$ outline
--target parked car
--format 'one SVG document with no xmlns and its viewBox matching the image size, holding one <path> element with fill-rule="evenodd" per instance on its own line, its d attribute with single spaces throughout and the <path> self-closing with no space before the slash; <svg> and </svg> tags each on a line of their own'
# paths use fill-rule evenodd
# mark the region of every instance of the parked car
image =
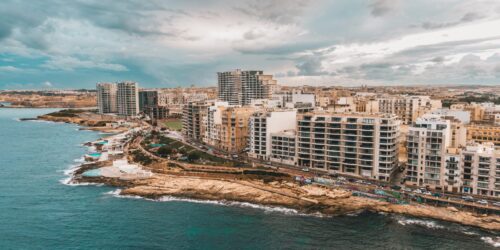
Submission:
<svg viewBox="0 0 500 250">
<path fill-rule="evenodd" d="M 432 196 L 437 197 L 439 197 L 437 198 L 444 196 L 440 193 L 433 193 Z"/>
<path fill-rule="evenodd" d="M 493 205 L 499 207 L 500 207 L 500 202 L 494 202 Z"/>
<path fill-rule="evenodd" d="M 396 190 L 401 190 L 401 187 L 397 185 L 393 185 L 392 187 L 391 185 L 391 189 Z"/>
<path fill-rule="evenodd" d="M 479 200 L 476 202 L 482 205 L 488 205 L 488 202 L 485 200 Z"/>
<path fill-rule="evenodd" d="M 302 171 L 305 172 L 309 172 L 309 168 L 302 168 Z"/>
<path fill-rule="evenodd" d="M 470 202 L 474 201 L 474 198 L 471 196 L 462 196 L 462 199 L 466 201 Z"/>
<path fill-rule="evenodd" d="M 412 192 L 414 191 L 410 188 L 403 188 L 403 191 L 408 192 Z"/>
<path fill-rule="evenodd" d="M 428 191 L 425 191 L 423 194 L 427 195 L 432 196 L 432 193 Z"/>
<path fill-rule="evenodd" d="M 412 192 L 419 194 L 422 194 L 422 191 L 420 189 L 416 189 Z"/>
</svg>

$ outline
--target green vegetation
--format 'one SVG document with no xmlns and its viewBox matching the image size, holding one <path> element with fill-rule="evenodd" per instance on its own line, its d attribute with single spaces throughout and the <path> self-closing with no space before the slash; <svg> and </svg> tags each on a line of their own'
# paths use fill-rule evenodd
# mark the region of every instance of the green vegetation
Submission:
<svg viewBox="0 0 500 250">
<path fill-rule="evenodd" d="M 230 160 L 212 155 L 203 151 L 197 149 L 191 146 L 179 141 L 167 137 L 159 136 L 155 134 L 150 137 L 145 139 L 142 144 L 144 148 L 150 150 L 151 148 L 149 146 L 152 141 L 156 141 L 160 144 L 164 144 L 166 146 L 160 146 L 155 153 L 159 156 L 164 158 L 168 157 L 182 161 L 193 163 L 201 164 L 218 165 L 225 166 L 242 167 L 247 165 L 240 162 Z"/>
<path fill-rule="evenodd" d="M 77 117 L 77 114 L 87 112 L 87 110 L 71 109 L 64 109 L 59 111 L 47 114 L 50 116 L 57 117 Z"/>
<path fill-rule="evenodd" d="M 137 150 L 132 153 L 132 154 L 134 161 L 137 162 L 141 163 L 143 165 L 147 165 L 152 163 L 154 161 L 151 158 L 138 150 Z"/>
<path fill-rule="evenodd" d="M 165 122 L 164 123 L 165 127 L 171 130 L 178 131 L 180 131 L 182 128 L 182 121 L 179 119 L 171 119 L 173 120 L 168 120 Z"/>
</svg>

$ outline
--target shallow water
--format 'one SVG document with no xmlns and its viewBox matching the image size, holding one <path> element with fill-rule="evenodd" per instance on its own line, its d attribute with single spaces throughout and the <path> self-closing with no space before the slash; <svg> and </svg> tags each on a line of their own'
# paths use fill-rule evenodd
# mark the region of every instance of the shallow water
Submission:
<svg viewBox="0 0 500 250">
<path fill-rule="evenodd" d="M 84 142 L 97 139 L 104 135 L 90 131 L 78 131 L 75 125 L 46 122 L 19 122 L 17 118 L 31 117 L 51 111 L 40 109 L 0 109 L 0 249 L 89 249 L 93 248 L 108 249 L 254 249 L 432 249 L 491 249 L 498 240 L 498 234 L 446 222 L 400 216 L 369 213 L 354 214 L 349 216 L 329 217 L 318 215 L 305 215 L 291 209 L 275 207 L 266 207 L 248 203 L 204 201 L 167 197 L 154 201 L 133 197 L 117 197 L 118 190 L 109 187 L 90 185 L 64 185 L 72 168 L 83 161 L 82 156 L 88 149 L 80 145 Z"/>
</svg>

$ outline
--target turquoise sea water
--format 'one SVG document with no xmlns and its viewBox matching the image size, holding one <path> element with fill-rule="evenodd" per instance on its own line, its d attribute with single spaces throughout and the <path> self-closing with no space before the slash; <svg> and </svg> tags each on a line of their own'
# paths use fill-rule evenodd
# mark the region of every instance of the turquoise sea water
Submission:
<svg viewBox="0 0 500 250">
<path fill-rule="evenodd" d="M 76 126 L 67 124 L 31 121 L 21 122 L 15 118 L 33 117 L 51 111 L 40 109 L 0 109 L 0 249 L 490 249 L 498 234 L 440 221 L 418 219 L 400 216 L 365 213 L 357 215 L 325 218 L 297 214 L 292 210 L 261 207 L 246 203 L 222 204 L 165 198 L 160 202 L 134 198 L 120 198 L 114 195 L 116 188 L 91 186 L 69 186 L 61 183 L 66 177 L 64 171 L 76 164 L 75 159 L 80 159 L 87 151 L 80 143 L 100 138 L 99 133 L 88 131 L 78 131 Z"/>
</svg>

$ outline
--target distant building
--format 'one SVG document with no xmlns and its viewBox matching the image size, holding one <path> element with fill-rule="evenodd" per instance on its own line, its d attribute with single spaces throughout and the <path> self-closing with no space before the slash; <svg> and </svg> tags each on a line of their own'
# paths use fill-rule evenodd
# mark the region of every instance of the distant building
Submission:
<svg viewBox="0 0 500 250">
<path fill-rule="evenodd" d="M 419 116 L 433 110 L 437 108 L 441 108 L 441 102 L 438 100 L 431 100 L 429 96 L 387 96 L 389 97 L 378 98 L 379 103 L 378 107 L 379 111 L 383 113 L 396 114 L 403 124 L 409 125 L 413 123 Z"/>
<path fill-rule="evenodd" d="M 472 141 L 474 141 L 480 143 L 486 142 L 490 142 L 494 143 L 495 146 L 500 148 L 500 126 L 496 125 L 492 125 L 484 124 L 486 125 L 478 124 L 471 124 L 467 126 L 467 140 Z"/>
<path fill-rule="evenodd" d="M 139 109 L 142 113 L 143 112 L 148 108 L 158 106 L 159 102 L 159 92 L 156 90 L 139 90 L 138 95 L 139 93 Z"/>
<path fill-rule="evenodd" d="M 271 75 L 264 75 L 262 71 L 248 71 L 234 70 L 236 71 L 220 72 L 218 74 L 218 99 L 222 101 L 226 101 L 231 105 L 249 105 L 253 99 L 269 99 L 277 87 L 276 80 L 273 79 Z"/>
<path fill-rule="evenodd" d="M 98 109 L 100 114 L 113 113 L 117 113 L 117 87 L 115 83 L 99 83 L 96 85 L 97 93 L 97 103 Z"/>
<path fill-rule="evenodd" d="M 117 85 L 117 105 L 118 115 L 125 116 L 136 116 L 139 112 L 139 107 L 138 84 L 135 82 L 118 82 Z"/>
</svg>

